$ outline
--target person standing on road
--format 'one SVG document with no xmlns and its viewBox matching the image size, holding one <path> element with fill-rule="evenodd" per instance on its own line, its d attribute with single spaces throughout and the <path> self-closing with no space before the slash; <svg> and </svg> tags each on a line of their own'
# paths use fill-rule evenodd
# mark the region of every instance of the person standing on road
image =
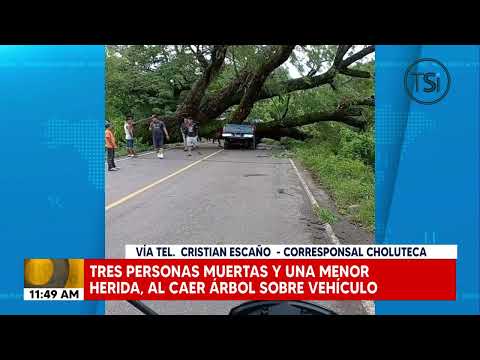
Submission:
<svg viewBox="0 0 480 360">
<path fill-rule="evenodd" d="M 197 144 L 198 130 L 198 125 L 192 120 L 194 119 L 189 118 L 186 125 L 187 130 L 186 132 L 187 140 L 188 156 L 192 156 L 191 152 L 192 148 L 196 148 Z"/>
<path fill-rule="evenodd" d="M 184 118 L 182 124 L 181 122 L 180 131 L 182 135 L 184 147 L 184 151 L 187 151 L 187 127 L 188 119 L 186 118 Z"/>
<path fill-rule="evenodd" d="M 221 128 L 218 128 L 214 136 L 213 144 L 214 144 L 216 139 L 218 143 L 218 147 L 222 148 L 221 142 L 223 131 L 223 127 L 219 127 Z"/>
<path fill-rule="evenodd" d="M 116 167 L 114 160 L 115 152 L 115 148 L 117 148 L 115 137 L 112 131 L 111 130 L 110 125 L 108 122 L 105 126 L 105 144 L 107 153 L 107 157 L 108 171 L 115 171 L 120 169 Z"/>
<path fill-rule="evenodd" d="M 202 139 L 200 135 L 200 132 L 199 123 L 194 121 L 194 124 L 196 128 L 196 135 L 197 133 L 196 137 L 197 141 L 196 141 L 194 149 L 198 149 L 198 144 L 201 143 Z"/>
<path fill-rule="evenodd" d="M 164 136 L 169 140 L 169 135 L 164 122 L 159 119 L 158 114 L 154 114 L 150 123 L 149 129 L 152 131 L 153 143 L 155 150 L 157 153 L 157 157 L 163 159 L 164 157 L 163 144 L 164 146 Z"/>
<path fill-rule="evenodd" d="M 135 157 L 134 142 L 134 133 L 133 120 L 132 116 L 127 116 L 127 117 L 126 121 L 124 125 L 125 139 L 126 139 L 127 147 L 128 157 Z"/>
</svg>

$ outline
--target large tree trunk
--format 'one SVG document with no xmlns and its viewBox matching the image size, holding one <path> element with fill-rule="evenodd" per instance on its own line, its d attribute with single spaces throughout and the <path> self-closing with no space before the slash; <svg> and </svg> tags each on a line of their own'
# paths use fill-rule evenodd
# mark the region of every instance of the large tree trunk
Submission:
<svg viewBox="0 0 480 360">
<path fill-rule="evenodd" d="M 219 92 L 216 96 L 208 98 L 202 102 L 197 117 L 200 122 L 204 122 L 218 117 L 222 114 L 229 108 L 232 106 L 229 102 L 225 102 L 226 99 L 231 99 L 236 97 L 240 92 L 238 91 L 240 87 L 242 87 L 250 74 L 250 72 L 245 70 L 238 75 L 238 76 Z M 241 101 L 239 97 L 238 102 Z"/>
<path fill-rule="evenodd" d="M 279 139 L 285 136 L 295 138 L 301 140 L 305 140 L 306 136 L 295 128 L 315 123 L 329 121 L 339 122 L 358 128 L 363 128 L 366 124 L 355 116 L 361 115 L 361 109 L 350 109 L 347 111 L 342 110 L 329 113 L 327 112 L 316 112 L 294 117 L 288 117 L 281 120 L 258 124 L 256 130 L 257 137 L 261 138 L 266 137 L 266 138 Z"/>
<path fill-rule="evenodd" d="M 191 117 L 196 118 L 202 100 L 208 87 L 218 74 L 224 63 L 227 49 L 227 46 L 214 46 L 211 55 L 211 60 L 209 65 L 204 58 L 205 63 L 203 63 L 204 69 L 202 76 L 193 84 L 192 88 L 181 105 L 179 107 L 176 112 L 176 116 L 180 118 L 187 117 Z"/>
<path fill-rule="evenodd" d="M 287 137 L 295 139 L 304 141 L 312 137 L 311 135 L 307 134 L 296 128 L 278 127 L 273 127 L 269 128 L 264 128 L 257 132 L 257 139 L 268 138 L 276 140 L 280 140 L 283 137 Z"/>
<path fill-rule="evenodd" d="M 244 121 L 250 113 L 266 80 L 271 73 L 288 59 L 295 46 L 289 45 L 285 45 L 283 46 L 273 47 L 270 49 L 270 53 L 266 60 L 259 66 L 255 72 L 251 74 L 247 85 L 244 90 L 244 93 L 238 107 L 231 117 L 231 122 L 236 123 L 240 123 Z"/>
</svg>

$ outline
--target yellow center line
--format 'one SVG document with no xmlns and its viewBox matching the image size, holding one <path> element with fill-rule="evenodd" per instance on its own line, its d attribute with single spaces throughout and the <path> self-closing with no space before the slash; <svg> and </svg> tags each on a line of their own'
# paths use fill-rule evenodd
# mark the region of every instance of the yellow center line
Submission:
<svg viewBox="0 0 480 360">
<path fill-rule="evenodd" d="M 223 151 L 225 149 L 221 149 L 213 153 L 194 162 L 185 167 L 178 170 L 173 173 L 154 182 L 114 202 L 110 204 L 105 207 L 105 212 L 125 202 L 142 193 L 163 182 L 183 172 L 205 160 Z"/>
</svg>

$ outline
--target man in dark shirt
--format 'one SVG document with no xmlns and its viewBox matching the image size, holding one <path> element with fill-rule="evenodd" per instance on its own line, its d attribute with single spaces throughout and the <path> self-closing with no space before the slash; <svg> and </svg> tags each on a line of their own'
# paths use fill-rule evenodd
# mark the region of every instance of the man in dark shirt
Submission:
<svg viewBox="0 0 480 360">
<path fill-rule="evenodd" d="M 186 126 L 186 139 L 188 152 L 188 156 L 192 156 L 191 149 L 197 147 L 198 127 L 197 123 L 194 122 L 190 117 L 187 121 Z"/>
<path fill-rule="evenodd" d="M 163 144 L 164 146 L 164 134 L 168 141 L 169 135 L 164 122 L 159 119 L 158 114 L 154 114 L 150 123 L 149 129 L 152 131 L 153 143 L 155 150 L 157 153 L 157 157 L 163 159 L 164 157 Z"/>
</svg>

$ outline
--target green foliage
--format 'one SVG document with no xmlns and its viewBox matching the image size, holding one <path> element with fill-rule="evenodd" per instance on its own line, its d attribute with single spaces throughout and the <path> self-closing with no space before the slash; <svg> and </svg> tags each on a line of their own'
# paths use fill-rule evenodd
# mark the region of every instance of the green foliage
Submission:
<svg viewBox="0 0 480 360">
<path fill-rule="evenodd" d="M 345 158 L 349 158 L 363 161 L 365 164 L 373 167 L 375 160 L 375 143 L 373 131 L 361 132 L 356 132 L 346 128 L 340 128 L 340 142 L 338 152 L 339 155 Z"/>
<path fill-rule="evenodd" d="M 262 139 L 262 143 L 269 145 L 278 144 L 280 143 L 276 140 L 267 138 L 264 138 Z"/>
<path fill-rule="evenodd" d="M 300 145 L 304 144 L 304 142 L 299 140 L 293 139 L 287 137 L 285 138 L 281 138 L 281 144 L 285 146 L 287 148 L 292 148 L 298 145 Z"/>
<path fill-rule="evenodd" d="M 331 225 L 336 223 L 338 220 L 334 213 L 330 210 L 326 208 L 319 207 L 315 207 L 314 210 L 315 214 L 325 223 L 327 223 Z"/>
<path fill-rule="evenodd" d="M 124 141 L 123 125 L 126 115 L 133 115 L 135 120 L 143 119 L 149 116 L 154 109 L 162 115 L 172 115 L 190 88 L 203 72 L 200 57 L 208 58 L 212 45 L 117 45 L 106 47 L 106 115 L 121 146 Z M 373 192 L 374 164 L 374 110 L 367 107 L 362 107 L 362 116 L 366 126 L 364 132 L 336 123 L 319 123 L 305 126 L 300 129 L 313 137 L 309 142 L 304 142 L 282 139 L 282 144 L 289 147 L 330 191 L 340 211 L 346 213 L 349 205 L 359 205 L 358 211 L 353 214 L 353 219 L 372 230 L 374 225 L 374 196 Z M 300 91 L 256 102 L 248 120 L 259 119 L 267 122 L 289 117 L 300 116 L 314 112 L 332 112 L 344 104 L 374 95 L 374 79 L 355 78 L 338 74 L 332 84 Z M 208 87 L 207 96 L 213 95 L 238 76 L 241 70 L 253 70 L 261 64 L 269 47 L 262 45 L 235 45 L 228 48 L 225 63 L 220 73 Z M 296 47 L 289 60 L 290 71 L 294 67 L 301 76 L 316 76 L 327 70 L 335 56 L 336 45 L 307 45 Z M 264 89 L 279 92 L 284 81 L 292 76 L 285 63 L 273 72 L 265 82 Z M 137 149 L 149 147 L 150 135 L 147 124 L 143 123 L 135 126 Z M 224 124 L 222 120 L 201 126 L 200 135 L 209 136 Z M 353 64 L 351 68 L 368 71 L 374 75 L 374 61 Z M 331 220 L 330 214 L 323 211 L 321 216 Z M 170 134 L 176 139 L 178 128 Z M 227 112 L 236 110 L 234 105 Z M 123 153 L 121 147 L 117 153 Z"/>
<path fill-rule="evenodd" d="M 208 61 L 208 53 L 212 46 L 206 45 L 117 45 L 107 47 L 106 76 L 107 106 L 107 118 L 121 117 L 131 113 L 137 119 L 150 115 L 153 108 L 159 108 L 161 116 L 173 114 L 193 83 L 198 79 L 202 71 L 202 67 L 195 53 L 197 51 L 203 52 Z M 268 121 L 278 119 L 285 115 L 291 116 L 300 115 L 313 111 L 333 111 L 342 101 L 368 96 L 373 93 L 373 81 L 369 79 L 361 79 L 338 75 L 335 82 L 336 92 L 328 86 L 298 92 L 258 102 L 251 113 L 250 118 L 258 118 Z M 268 46 L 260 45 L 237 45 L 228 47 L 225 63 L 219 75 L 210 85 L 206 95 L 213 95 L 235 78 L 243 70 L 256 68 L 264 59 Z M 303 76 L 309 73 L 318 75 L 327 69 L 334 57 L 336 45 L 309 45 L 296 47 L 289 60 L 290 68 L 297 68 Z M 285 64 L 273 72 L 267 79 L 264 85 L 267 90 L 281 90 L 282 81 L 292 77 Z M 360 69 L 373 70 L 373 62 L 351 66 Z"/>
<path fill-rule="evenodd" d="M 300 129 L 313 137 L 307 143 L 291 139 L 283 142 L 304 164 L 330 193 L 335 202 L 340 213 L 350 216 L 353 221 L 363 225 L 369 230 L 374 231 L 374 172 L 375 152 L 374 129 L 374 110 L 363 106 L 362 111 L 363 120 L 367 125 L 363 132 L 338 123 L 326 122 L 304 126 Z M 298 116 L 313 112 L 327 112 L 334 111 L 340 104 L 370 97 L 374 92 L 374 81 L 367 79 L 351 78 L 339 74 L 334 84 L 336 91 L 328 86 L 297 92 L 284 96 L 259 102 L 255 106 L 251 116 L 270 121 L 278 119 L 285 115 L 287 109 L 287 116 Z M 332 215 L 325 210 L 319 209 L 317 215 L 324 221 L 333 221 Z M 355 69 L 373 71 L 374 62 L 357 65 Z M 353 205 L 358 209 L 354 213 L 349 214 L 348 208 Z"/>
<path fill-rule="evenodd" d="M 184 80 L 180 81 L 180 74 L 185 72 L 185 77 L 191 77 L 191 83 L 194 79 L 192 74 L 195 70 L 188 62 L 185 54 L 180 53 L 174 56 L 166 46 L 136 46 L 111 46 L 107 47 L 106 73 L 107 117 L 120 116 L 131 114 L 136 118 L 144 118 L 151 114 L 153 108 L 158 108 L 161 114 L 165 115 L 175 111 Z"/>
<path fill-rule="evenodd" d="M 374 231 L 374 172 L 372 167 L 359 160 L 346 157 L 335 153 L 332 149 L 332 143 L 316 138 L 313 140 L 300 144 L 296 143 L 290 148 L 293 152 L 312 173 L 317 180 L 321 183 L 332 196 L 340 213 L 347 214 L 349 206 L 354 205 L 358 205 L 359 210 L 350 216 L 353 221 L 363 225 L 370 231 Z"/>
<path fill-rule="evenodd" d="M 248 118 L 259 118 L 265 121 L 271 121 L 280 119 L 285 116 L 292 117 L 299 116 L 314 112 L 334 112 L 340 105 L 358 100 L 367 98 L 374 94 L 374 79 L 352 78 L 339 74 L 334 82 L 335 90 L 329 86 L 320 86 L 322 87 L 293 92 L 285 95 L 257 102 Z M 367 128 L 373 126 L 374 122 L 374 115 L 373 110 L 363 106 L 363 119 L 367 124 Z M 356 69 L 370 71 L 372 74 L 374 70 L 374 62 L 358 65 L 351 67 Z M 269 86 L 278 86 L 278 81 L 276 85 Z"/>
<path fill-rule="evenodd" d="M 200 128 L 199 135 L 203 137 L 209 137 L 215 135 L 219 129 L 223 128 L 223 127 L 226 123 L 226 121 L 222 121 L 218 120 L 217 121 L 213 121 L 204 125 L 203 124 Z"/>
<path fill-rule="evenodd" d="M 327 68 L 335 56 L 337 45 L 305 45 L 292 54 L 291 60 L 292 64 L 297 70 L 300 74 L 307 75 L 310 71 L 314 70 L 318 73 L 320 73 Z"/>
<path fill-rule="evenodd" d="M 369 128 L 364 131 L 355 130 L 342 124 L 334 123 L 318 123 L 302 127 L 303 131 L 313 136 L 312 143 L 317 144 L 321 144 L 322 147 L 327 149 L 334 154 L 345 159 L 352 159 L 362 161 L 365 165 L 373 167 L 375 162 L 375 142 L 373 128 Z"/>
</svg>

